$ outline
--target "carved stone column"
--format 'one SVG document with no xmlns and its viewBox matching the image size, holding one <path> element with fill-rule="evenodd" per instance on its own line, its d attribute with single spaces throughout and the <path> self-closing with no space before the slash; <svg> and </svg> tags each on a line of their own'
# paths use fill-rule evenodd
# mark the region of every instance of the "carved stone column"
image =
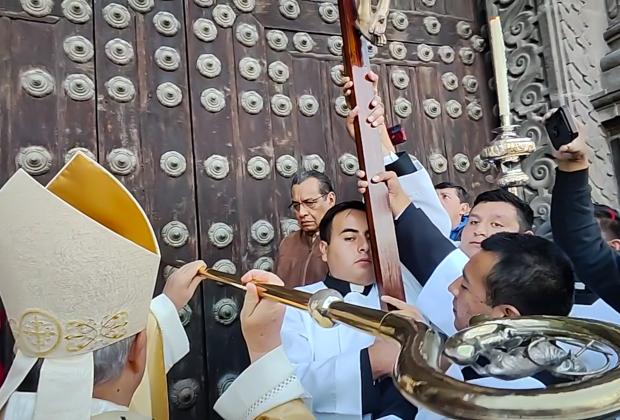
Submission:
<svg viewBox="0 0 620 420">
<path fill-rule="evenodd" d="M 547 218 L 550 206 L 550 194 L 554 181 L 554 162 L 547 156 L 551 151 L 547 134 L 542 123 L 542 117 L 549 109 L 561 105 L 567 105 L 574 116 L 585 124 L 588 134 L 588 143 L 593 151 L 591 177 L 594 199 L 599 202 L 616 204 L 618 190 L 613 173 L 609 148 L 604 130 L 600 126 L 600 122 L 589 97 L 600 91 L 601 69 L 598 63 L 607 50 L 602 33 L 607 24 L 604 0 L 493 0 L 500 10 L 506 45 L 513 121 L 521 126 L 519 134 L 531 136 L 539 149 L 524 162 L 523 167 L 531 179 L 524 193 L 536 214 L 538 222 Z"/>
<path fill-rule="evenodd" d="M 614 169 L 617 174 L 620 169 L 620 58 L 620 0 L 605 0 L 605 6 L 608 25 L 606 30 L 603 35 L 605 41 L 611 50 L 600 60 L 600 65 L 602 73 L 601 82 L 602 91 L 596 94 L 592 98 L 592 103 L 598 113 L 601 122 L 607 131 L 608 135 L 608 142 L 610 147 L 613 160 Z M 616 176 L 616 180 L 620 179 Z"/>
</svg>

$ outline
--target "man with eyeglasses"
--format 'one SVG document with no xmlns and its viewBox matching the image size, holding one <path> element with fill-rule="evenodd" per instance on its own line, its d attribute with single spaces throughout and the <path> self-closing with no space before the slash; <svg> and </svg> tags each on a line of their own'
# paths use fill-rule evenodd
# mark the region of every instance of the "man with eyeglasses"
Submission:
<svg viewBox="0 0 620 420">
<path fill-rule="evenodd" d="M 328 272 L 327 264 L 321 259 L 318 234 L 319 225 L 326 212 L 336 204 L 336 196 L 330 178 L 323 173 L 312 170 L 298 173 L 292 178 L 290 206 L 301 229 L 288 235 L 280 242 L 276 263 L 276 273 L 285 283 L 286 287 L 297 287 L 316 283 L 322 281 Z M 412 158 L 405 152 L 396 153 L 384 121 L 384 107 L 377 89 L 379 77 L 373 72 L 369 72 L 367 78 L 374 83 L 375 95 L 370 105 L 372 111 L 365 123 L 380 130 L 381 145 L 386 170 L 396 172 L 406 193 L 411 199 L 428 217 L 444 236 L 448 237 L 451 229 L 451 223 L 448 215 L 437 196 L 430 176 L 418 161 Z M 349 135 L 354 139 L 354 122 L 359 110 L 355 107 L 349 114 L 346 122 Z M 345 76 L 343 90 L 345 97 L 350 94 L 352 83 L 349 78 Z M 405 269 L 404 277 L 413 277 Z"/>
</svg>

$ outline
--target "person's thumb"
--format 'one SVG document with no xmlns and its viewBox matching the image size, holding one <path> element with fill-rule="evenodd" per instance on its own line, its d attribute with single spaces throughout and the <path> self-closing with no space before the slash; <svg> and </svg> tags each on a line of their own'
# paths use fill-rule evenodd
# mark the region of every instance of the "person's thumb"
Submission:
<svg viewBox="0 0 620 420">
<path fill-rule="evenodd" d="M 255 283 L 247 283 L 246 288 L 246 293 L 243 306 L 242 311 L 246 316 L 250 315 L 255 309 L 258 304 L 260 300 L 258 294 L 258 292 Z"/>
</svg>

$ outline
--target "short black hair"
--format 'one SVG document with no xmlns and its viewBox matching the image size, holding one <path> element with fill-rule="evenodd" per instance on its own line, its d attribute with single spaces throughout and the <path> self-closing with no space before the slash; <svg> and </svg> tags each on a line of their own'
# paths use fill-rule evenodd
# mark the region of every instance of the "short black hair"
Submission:
<svg viewBox="0 0 620 420">
<path fill-rule="evenodd" d="M 461 186 L 448 181 L 445 182 L 441 182 L 435 185 L 434 188 L 435 190 L 450 189 L 455 189 L 458 197 L 461 203 L 469 203 L 469 195 L 465 188 Z"/>
<path fill-rule="evenodd" d="M 329 243 L 331 238 L 333 220 L 337 214 L 349 210 L 359 210 L 365 213 L 366 209 L 364 203 L 356 200 L 355 200 L 338 203 L 327 211 L 323 217 L 319 225 L 320 239 L 325 242 Z"/>
<path fill-rule="evenodd" d="M 311 170 L 307 171 L 302 171 L 297 173 L 293 176 L 291 184 L 291 190 L 294 185 L 298 185 L 307 180 L 311 178 L 316 179 L 319 183 L 319 190 L 321 194 L 325 195 L 329 193 L 334 191 L 331 179 L 325 174 L 316 170 Z"/>
<path fill-rule="evenodd" d="M 513 206 L 516 210 L 521 231 L 524 232 L 532 229 L 534 221 L 534 213 L 529 204 L 524 201 L 520 198 L 505 189 L 501 189 L 490 190 L 482 193 L 477 196 L 474 202 L 473 207 L 481 203 L 494 202 L 504 202 Z"/>
<path fill-rule="evenodd" d="M 620 217 L 618 211 L 608 206 L 600 204 L 594 203 L 594 214 L 599 224 L 600 229 L 606 241 L 610 241 L 614 239 L 620 239 Z"/>
<path fill-rule="evenodd" d="M 576 278 L 571 261 L 558 245 L 543 238 L 528 234 L 503 232 L 495 234 L 482 242 L 481 246 L 483 250 L 495 253 L 498 257 L 498 261 L 491 270 L 486 280 L 487 304 L 493 306 L 508 304 L 514 306 L 523 316 L 532 315 L 546 315 L 567 316 L 571 310 L 574 300 Z"/>
</svg>

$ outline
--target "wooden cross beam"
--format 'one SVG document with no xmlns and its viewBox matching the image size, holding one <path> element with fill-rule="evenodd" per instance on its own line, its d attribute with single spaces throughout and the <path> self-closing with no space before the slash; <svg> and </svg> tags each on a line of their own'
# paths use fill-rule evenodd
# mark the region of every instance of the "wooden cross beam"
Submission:
<svg viewBox="0 0 620 420">
<path fill-rule="evenodd" d="M 355 0 L 338 0 L 340 23 L 343 41 L 343 57 L 345 72 L 353 82 L 352 91 L 348 98 L 350 109 L 359 104 L 359 113 L 355 123 L 355 141 L 360 168 L 365 171 L 368 179 L 380 172 L 385 171 L 379 131 L 380 130 L 360 121 L 366 121 L 371 111 L 370 104 L 374 96 L 373 83 L 365 78 L 371 69 L 368 53 L 368 43 L 356 27 L 357 11 Z M 371 248 L 376 279 L 380 294 L 405 300 L 402 282 L 399 257 L 393 218 L 389 205 L 387 187 L 383 184 L 370 184 L 365 195 L 366 210 L 371 240 Z"/>
</svg>

